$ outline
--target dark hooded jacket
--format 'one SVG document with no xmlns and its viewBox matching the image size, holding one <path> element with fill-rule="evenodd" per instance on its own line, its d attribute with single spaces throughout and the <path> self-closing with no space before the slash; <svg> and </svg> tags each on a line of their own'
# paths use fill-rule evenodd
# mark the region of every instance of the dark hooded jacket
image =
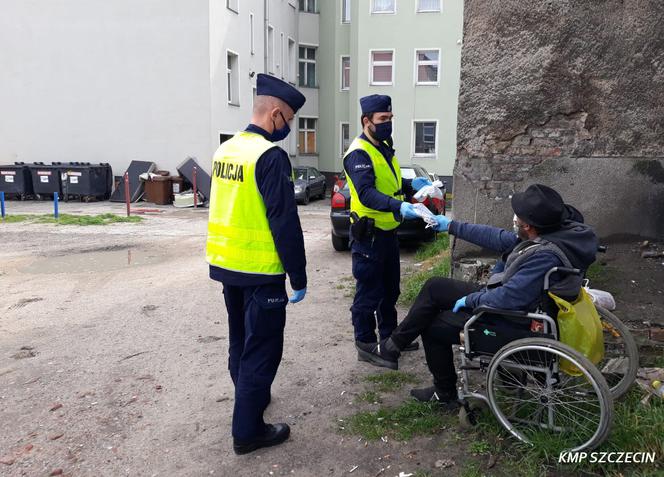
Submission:
<svg viewBox="0 0 664 477">
<path fill-rule="evenodd" d="M 531 311 L 535 309 L 541 300 L 545 275 L 551 268 L 565 266 L 564 261 L 554 252 L 543 247 L 543 251 L 538 250 L 521 263 L 516 271 L 512 270 L 509 280 L 493 288 L 485 288 L 466 297 L 466 305 L 470 308 L 481 306 L 488 306 L 502 309 Z M 560 229 L 541 235 L 541 238 L 554 244 L 563 252 L 573 267 L 585 271 L 595 260 L 598 244 L 598 240 L 592 228 L 582 223 L 566 220 Z M 511 231 L 485 225 L 470 224 L 452 221 L 449 228 L 449 232 L 459 238 L 502 254 L 502 260 L 498 262 L 491 274 L 504 272 L 509 255 L 521 242 L 517 235 Z M 563 274 L 556 273 L 551 276 L 551 282 L 553 286 L 564 278 Z"/>
</svg>

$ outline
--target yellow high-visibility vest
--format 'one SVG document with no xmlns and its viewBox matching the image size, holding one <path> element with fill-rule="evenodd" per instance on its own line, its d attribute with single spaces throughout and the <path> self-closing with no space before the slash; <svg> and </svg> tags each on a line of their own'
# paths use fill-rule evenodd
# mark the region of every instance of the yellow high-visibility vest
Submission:
<svg viewBox="0 0 664 477">
<path fill-rule="evenodd" d="M 207 262 L 211 265 L 228 270 L 247 273 L 267 275 L 277 275 L 285 273 L 282 263 L 278 255 L 266 214 L 266 207 L 257 185 L 255 174 L 256 163 L 263 153 L 276 146 L 259 134 L 245 131 L 238 133 L 219 147 L 213 158 L 212 177 L 206 256 Z"/>
<path fill-rule="evenodd" d="M 403 202 L 404 196 L 402 190 L 402 181 L 400 167 L 396 156 L 393 157 L 391 162 L 394 173 L 386 159 L 374 145 L 370 142 L 357 137 L 350 146 L 344 157 L 358 149 L 366 152 L 369 156 L 372 163 L 375 176 L 375 188 L 380 192 Z M 394 215 L 391 211 L 385 212 L 372 209 L 361 203 L 359 196 L 348 171 L 345 171 L 351 194 L 351 211 L 357 213 L 360 218 L 365 216 L 372 218 L 375 222 L 375 226 L 382 230 L 388 231 L 396 228 L 401 223 L 395 219 Z"/>
</svg>

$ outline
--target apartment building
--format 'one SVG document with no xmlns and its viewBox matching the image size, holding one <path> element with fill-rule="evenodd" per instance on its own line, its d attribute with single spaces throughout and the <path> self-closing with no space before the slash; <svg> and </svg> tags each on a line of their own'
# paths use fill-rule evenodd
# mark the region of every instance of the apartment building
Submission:
<svg viewBox="0 0 664 477">
<path fill-rule="evenodd" d="M 430 171 L 451 176 L 455 153 L 456 112 L 459 76 L 463 0 L 187 0 L 113 0 L 69 0 L 58 2 L 32 2 L 5 0 L 0 18 L 0 47 L 3 52 L 0 67 L 0 102 L 4 109 L 0 121 L 0 162 L 69 161 L 108 162 L 119 173 L 133 160 L 155 161 L 161 169 L 173 170 L 185 157 L 194 156 L 205 169 L 219 144 L 246 125 L 251 113 L 257 74 L 265 71 L 299 87 L 308 100 L 296 119 L 292 134 L 281 144 L 296 165 L 310 165 L 330 174 L 340 171 L 343 151 L 360 129 L 358 100 L 366 94 L 381 93 L 392 95 L 395 114 L 395 143 L 401 163 L 420 163 Z"/>
<path fill-rule="evenodd" d="M 324 134 L 319 135 L 319 168 L 324 171 L 338 171 L 342 169 L 342 156 L 353 137 L 361 132 L 359 98 L 369 94 L 388 94 L 393 100 L 395 149 L 402 164 L 420 164 L 429 171 L 451 177 L 456 153 L 456 129 L 463 14 L 463 0 L 319 0 L 321 41 L 318 66 L 320 95 L 318 127 Z"/>
</svg>

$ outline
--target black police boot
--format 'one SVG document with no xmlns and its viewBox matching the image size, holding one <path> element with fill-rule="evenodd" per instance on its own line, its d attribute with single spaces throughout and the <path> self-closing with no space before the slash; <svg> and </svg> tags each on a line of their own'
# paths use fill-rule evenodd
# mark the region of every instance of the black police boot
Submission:
<svg viewBox="0 0 664 477">
<path fill-rule="evenodd" d="M 402 349 L 402 351 L 406 352 L 409 351 L 415 351 L 419 349 L 419 342 L 415 341 L 414 341 Z"/>
<path fill-rule="evenodd" d="M 389 338 L 376 343 L 365 343 L 357 341 L 355 344 L 358 351 L 358 360 L 368 362 L 374 365 L 391 369 L 396 370 L 398 369 L 398 359 L 400 354 L 399 350 L 390 338 Z"/>
<path fill-rule="evenodd" d="M 450 406 L 458 404 L 458 394 L 456 390 L 457 389 L 445 390 L 440 389 L 434 386 L 418 389 L 412 389 L 409 394 L 419 401 L 424 402 L 432 402 Z"/>
<path fill-rule="evenodd" d="M 261 436 L 249 442 L 239 442 L 235 440 L 234 441 L 233 447 L 236 454 L 240 455 L 249 453 L 261 448 L 273 446 L 280 444 L 287 440 L 290 434 L 290 427 L 284 423 L 280 423 L 278 424 L 267 424 L 265 433 Z"/>
</svg>

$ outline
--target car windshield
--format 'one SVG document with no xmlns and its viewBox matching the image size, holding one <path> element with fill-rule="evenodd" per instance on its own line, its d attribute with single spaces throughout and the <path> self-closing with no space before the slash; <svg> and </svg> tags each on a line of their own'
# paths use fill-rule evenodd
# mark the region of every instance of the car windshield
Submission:
<svg viewBox="0 0 664 477">
<path fill-rule="evenodd" d="M 307 169 L 305 168 L 295 168 L 294 171 L 294 175 L 296 180 L 306 180 L 307 178 Z"/>
</svg>

